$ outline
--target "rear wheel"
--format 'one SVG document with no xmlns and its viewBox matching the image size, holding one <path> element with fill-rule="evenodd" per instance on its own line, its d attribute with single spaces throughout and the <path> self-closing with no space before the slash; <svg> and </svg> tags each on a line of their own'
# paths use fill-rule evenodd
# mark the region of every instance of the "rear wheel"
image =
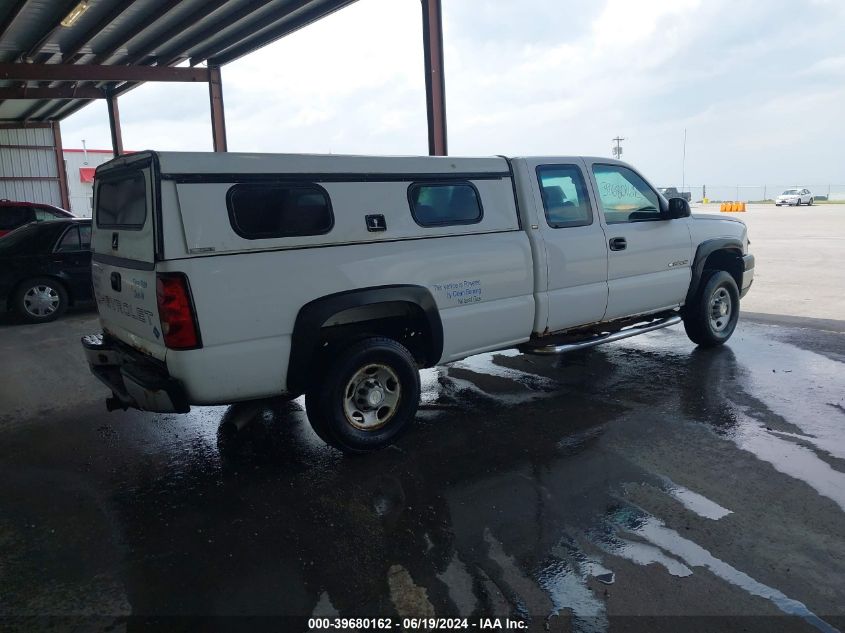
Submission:
<svg viewBox="0 0 845 633">
<path fill-rule="evenodd" d="M 739 317 L 739 292 L 735 281 L 731 275 L 725 271 L 710 271 L 709 277 L 702 280 L 702 287 L 693 303 L 689 305 L 683 317 L 685 330 L 689 338 L 698 345 L 704 347 L 712 347 L 725 343 L 732 335 Z"/>
<path fill-rule="evenodd" d="M 17 290 L 14 300 L 14 307 L 20 316 L 31 323 L 37 323 L 53 321 L 66 311 L 68 303 L 68 295 L 63 285 L 55 279 L 47 278 L 34 278 L 24 282 Z"/>
<path fill-rule="evenodd" d="M 352 343 L 328 364 L 319 382 L 306 391 L 306 412 L 314 430 L 327 443 L 347 453 L 363 453 L 388 446 L 404 432 L 416 414 L 420 395 L 419 373 L 413 357 L 406 348 L 394 340 L 382 337 L 370 337 Z"/>
</svg>

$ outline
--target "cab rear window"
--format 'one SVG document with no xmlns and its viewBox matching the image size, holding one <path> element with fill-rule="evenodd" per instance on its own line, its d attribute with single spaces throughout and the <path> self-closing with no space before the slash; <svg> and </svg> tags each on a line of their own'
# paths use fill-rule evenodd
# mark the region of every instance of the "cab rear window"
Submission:
<svg viewBox="0 0 845 633">
<path fill-rule="evenodd" d="M 107 176 L 98 182 L 95 199 L 97 226 L 104 228 L 140 229 L 145 225 L 147 209 L 147 186 L 145 177 L 143 172 L 136 170 L 121 173 L 114 176 Z"/>
</svg>

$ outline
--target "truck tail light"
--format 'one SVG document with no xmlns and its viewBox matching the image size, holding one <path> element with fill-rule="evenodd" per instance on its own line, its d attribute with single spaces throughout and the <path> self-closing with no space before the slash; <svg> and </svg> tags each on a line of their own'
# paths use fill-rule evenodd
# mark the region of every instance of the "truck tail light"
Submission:
<svg viewBox="0 0 845 633">
<path fill-rule="evenodd" d="M 156 291 L 159 316 L 161 323 L 164 342 L 167 348 L 181 350 L 201 348 L 200 335 L 187 277 L 181 273 L 158 273 L 156 281 Z"/>
</svg>

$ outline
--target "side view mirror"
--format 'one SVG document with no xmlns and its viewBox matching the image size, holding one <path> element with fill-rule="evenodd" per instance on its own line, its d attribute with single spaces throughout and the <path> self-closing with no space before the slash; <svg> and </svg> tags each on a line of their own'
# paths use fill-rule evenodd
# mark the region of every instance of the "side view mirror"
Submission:
<svg viewBox="0 0 845 633">
<path fill-rule="evenodd" d="M 689 217 L 691 214 L 691 210 L 688 202 L 685 198 L 676 197 L 668 200 L 668 207 L 662 214 L 664 219 L 668 220 Z"/>
</svg>

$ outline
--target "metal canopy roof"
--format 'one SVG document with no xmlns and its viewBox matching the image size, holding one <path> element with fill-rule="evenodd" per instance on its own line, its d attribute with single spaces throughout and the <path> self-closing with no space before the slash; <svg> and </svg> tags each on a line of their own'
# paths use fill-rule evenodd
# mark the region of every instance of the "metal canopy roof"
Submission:
<svg viewBox="0 0 845 633">
<path fill-rule="evenodd" d="M 232 61 L 354 2 L 350 0 L 6 0 L 0 4 L 0 120 L 24 122 L 63 119 L 102 93 L 116 96 L 145 80 L 194 81 L 188 73 L 161 73 L 166 69 L 189 60 L 191 67 L 206 61 L 209 66 L 219 66 Z M 63 68 L 40 70 L 42 65 L 116 66 L 128 72 L 117 81 L 102 72 L 95 76 Z M 60 23 L 81 4 L 88 6 L 70 27 Z M 146 73 L 129 71 L 141 67 L 159 67 Z M 19 66 L 27 66 L 31 74 Z"/>
</svg>

